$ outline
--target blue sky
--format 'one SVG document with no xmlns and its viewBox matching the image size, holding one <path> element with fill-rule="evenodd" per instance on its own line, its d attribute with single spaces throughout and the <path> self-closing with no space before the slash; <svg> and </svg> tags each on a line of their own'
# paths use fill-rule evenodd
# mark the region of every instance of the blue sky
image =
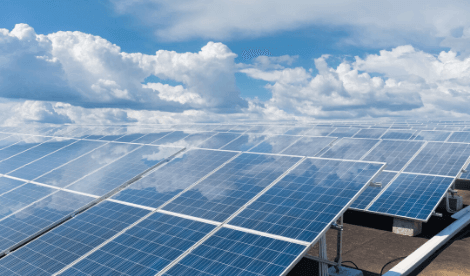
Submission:
<svg viewBox="0 0 470 276">
<path fill-rule="evenodd" d="M 91 122 L 95 120 L 102 122 L 136 121 L 141 122 L 177 122 L 181 120 L 206 121 L 242 119 L 277 120 L 351 119 L 394 117 L 435 117 L 468 118 L 470 99 L 468 64 L 468 46 L 470 42 L 470 21 L 465 16 L 470 9 L 468 4 L 456 1 L 445 4 L 438 1 L 428 1 L 425 10 L 420 4 L 403 1 L 384 1 L 379 5 L 373 1 L 294 1 L 287 5 L 285 1 L 238 2 L 205 0 L 172 2 L 159 0 L 42 1 L 20 0 L 3 2 L 0 14 L 0 27 L 5 29 L 0 40 L 0 99 L 0 107 L 10 115 L 3 120 L 8 124 L 29 121 L 45 122 L 51 121 Z M 28 112 L 23 112 L 24 106 L 35 106 Z"/>
</svg>

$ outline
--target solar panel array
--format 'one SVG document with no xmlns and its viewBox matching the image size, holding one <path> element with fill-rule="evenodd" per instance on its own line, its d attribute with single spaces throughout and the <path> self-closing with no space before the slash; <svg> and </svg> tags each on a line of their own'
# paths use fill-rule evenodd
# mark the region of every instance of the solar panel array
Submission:
<svg viewBox="0 0 470 276">
<path fill-rule="evenodd" d="M 0 128 L 0 257 L 0 275 L 103 275 L 111 274 L 134 275 L 270 275 L 285 274 L 347 208 L 423 221 L 427 220 L 456 178 L 469 175 L 461 172 L 470 162 L 469 122 L 414 122 L 398 123 L 340 122 L 311 125 L 286 125 L 217 124 L 117 126 L 29 126 Z M 379 185 L 369 185 L 371 181 L 383 183 Z"/>
</svg>

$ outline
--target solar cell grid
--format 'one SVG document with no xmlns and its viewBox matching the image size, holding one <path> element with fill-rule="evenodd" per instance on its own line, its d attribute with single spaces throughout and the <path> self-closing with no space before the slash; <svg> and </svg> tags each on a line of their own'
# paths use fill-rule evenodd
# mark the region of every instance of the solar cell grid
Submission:
<svg viewBox="0 0 470 276">
<path fill-rule="evenodd" d="M 396 172 L 388 172 L 382 171 L 377 177 L 374 181 L 374 182 L 379 183 L 381 183 L 381 187 L 377 186 L 373 186 L 369 185 L 359 196 L 356 200 L 352 203 L 351 208 L 361 209 L 364 210 L 374 199 L 390 182 L 397 174 Z"/>
<path fill-rule="evenodd" d="M 305 246 L 288 242 L 226 228 L 222 228 L 207 240 L 179 262 L 163 275 L 254 275 L 280 275 L 286 270 L 305 249 Z"/>
<path fill-rule="evenodd" d="M 448 142 L 457 142 L 470 143 L 470 132 L 453 132 L 450 137 L 449 136 Z"/>
<path fill-rule="evenodd" d="M 238 138 L 240 135 L 239 133 L 218 133 L 205 141 L 198 146 L 199 147 L 201 148 L 218 149 L 226 145 L 232 141 Z"/>
<path fill-rule="evenodd" d="M 415 140 L 435 141 L 446 141 L 446 140 L 449 136 L 452 133 L 448 131 L 437 131 L 423 130 L 419 132 L 414 139 Z"/>
<path fill-rule="evenodd" d="M 249 150 L 249 152 L 270 153 L 280 153 L 289 146 L 301 138 L 301 137 L 297 136 L 279 135 L 274 135 L 276 136 L 271 136 L 266 139 L 262 142 L 253 148 Z"/>
<path fill-rule="evenodd" d="M 407 140 L 411 138 L 416 131 L 416 130 L 396 129 L 389 129 L 386 133 L 381 136 L 381 139 L 394 139 Z"/>
<path fill-rule="evenodd" d="M 186 219 L 159 213 L 155 213 L 150 216 L 110 242 L 78 263 L 61 275 L 75 275 L 80 272 L 95 275 L 115 274 L 124 275 L 155 275 L 190 247 L 192 246 L 215 228 L 215 226 L 201 222 Z"/>
<path fill-rule="evenodd" d="M 344 137 L 351 137 L 355 135 L 356 133 L 360 131 L 360 129 L 358 128 L 343 127 L 339 127 L 329 134 L 328 135 L 328 136 L 341 138 Z"/>
<path fill-rule="evenodd" d="M 194 149 L 186 152 L 182 155 L 174 159 L 145 177 L 137 181 L 113 197 L 115 199 L 151 207 L 158 207 L 189 186 L 227 161 L 237 153 L 223 151 L 199 150 Z"/>
<path fill-rule="evenodd" d="M 303 137 L 297 141 L 282 152 L 282 154 L 294 155 L 305 156 L 316 156 L 323 149 L 336 140 L 336 138 L 330 137 Z"/>
<path fill-rule="evenodd" d="M 389 140 L 384 140 L 362 159 L 368 161 L 384 162 L 387 163 L 386 169 L 394 171 L 400 171 L 406 164 L 418 151 L 424 144 L 424 142 L 411 141 Z"/>
<path fill-rule="evenodd" d="M 297 157 L 281 156 L 275 156 L 256 154 L 243 153 L 220 169 L 164 207 L 163 209 L 174 212 L 215 221 L 223 221 L 231 215 L 252 198 L 297 162 L 301 159 Z"/>
<path fill-rule="evenodd" d="M 190 132 L 180 131 L 175 131 L 159 139 L 152 142 L 151 144 L 158 145 L 171 145 L 176 142 L 183 139 L 191 134 Z"/>
<path fill-rule="evenodd" d="M 324 126 L 316 126 L 314 127 L 306 133 L 305 134 L 305 135 L 312 136 L 326 136 L 336 129 L 334 128 L 336 127 Z"/>
<path fill-rule="evenodd" d="M 79 215 L 1 259 L 0 260 L 0 275 L 10 275 L 14 274 L 19 275 L 50 275 L 58 271 L 82 255 L 89 251 L 148 213 L 148 211 L 141 209 L 110 202 L 104 202 Z"/>
<path fill-rule="evenodd" d="M 51 139 L 52 138 L 46 137 L 33 136 L 23 135 L 17 135 L 4 139 L 0 141 L 0 145 L 2 145 L 0 152 L 0 162 L 15 155 L 34 147 L 42 143 Z"/>
<path fill-rule="evenodd" d="M 244 134 L 239 137 L 221 148 L 224 150 L 245 151 L 247 151 L 256 145 L 265 140 L 268 136 L 263 134 L 251 133 L 247 134 Z"/>
<path fill-rule="evenodd" d="M 21 185 L 26 183 L 26 182 L 9 178 L 5 177 L 0 177 L 0 195 L 1 195 Z"/>
<path fill-rule="evenodd" d="M 348 207 L 360 191 L 364 190 L 366 185 L 382 168 L 385 164 L 316 159 L 308 158 L 290 172 L 281 180 L 263 194 L 228 223 L 237 226 L 308 242 L 313 242 L 333 221 L 338 215 Z"/>
<path fill-rule="evenodd" d="M 170 144 L 172 146 L 178 146 L 188 148 L 196 147 L 198 146 L 205 141 L 216 134 L 216 132 L 201 132 L 197 133 L 194 133 L 190 134 L 182 139 L 177 141 Z"/>
<path fill-rule="evenodd" d="M 151 143 L 173 132 L 174 131 L 168 130 L 155 130 L 154 132 L 147 134 L 143 136 L 142 137 L 132 141 L 134 143 L 150 144 Z"/>
<path fill-rule="evenodd" d="M 379 142 L 379 140 L 371 139 L 359 139 L 347 138 L 343 138 L 337 142 L 330 147 L 326 152 L 320 156 L 326 158 L 345 159 L 354 160 L 358 160 L 370 150 L 373 146 Z"/>
<path fill-rule="evenodd" d="M 376 212 L 427 221 L 435 208 L 440 201 L 442 197 L 453 182 L 453 178 L 427 175 L 420 175 L 401 173 L 371 206 L 368 210 Z"/>
</svg>

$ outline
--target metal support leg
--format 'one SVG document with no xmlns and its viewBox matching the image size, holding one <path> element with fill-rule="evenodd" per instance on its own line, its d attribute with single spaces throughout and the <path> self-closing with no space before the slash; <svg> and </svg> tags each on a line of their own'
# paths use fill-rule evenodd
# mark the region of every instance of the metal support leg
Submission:
<svg viewBox="0 0 470 276">
<path fill-rule="evenodd" d="M 327 260 L 327 253 L 326 236 L 324 235 L 320 238 L 319 245 L 319 258 L 325 260 Z M 319 275 L 322 276 L 328 276 L 328 264 L 324 263 L 325 262 L 320 262 L 319 265 Z"/>
<path fill-rule="evenodd" d="M 338 264 L 335 266 L 336 272 L 340 272 L 341 268 L 342 256 L 342 241 L 343 223 L 343 219 L 342 215 L 339 219 L 337 224 L 333 225 L 334 229 L 338 231 L 337 236 L 337 255 L 334 261 L 335 262 Z"/>
</svg>

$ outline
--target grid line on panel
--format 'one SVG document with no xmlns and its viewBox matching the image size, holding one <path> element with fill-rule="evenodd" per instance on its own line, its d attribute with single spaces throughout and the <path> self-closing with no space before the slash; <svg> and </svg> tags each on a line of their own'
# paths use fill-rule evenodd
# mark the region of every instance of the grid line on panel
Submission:
<svg viewBox="0 0 470 276">
<path fill-rule="evenodd" d="M 369 154 L 383 142 L 383 140 L 379 140 L 375 145 L 360 158 L 358 159 L 360 160 L 364 160 L 365 157 Z"/>
<path fill-rule="evenodd" d="M 319 157 L 326 158 L 332 158 L 346 160 L 346 159 L 358 161 L 362 156 L 366 153 L 376 144 L 380 142 L 380 140 L 374 139 L 361 139 L 347 138 L 343 138 L 339 140 Z"/>
<path fill-rule="evenodd" d="M 453 135 L 455 131 L 451 131 L 451 133 L 450 134 L 444 142 L 449 142 L 447 141 L 451 138 L 449 137 L 453 137 L 451 136 Z"/>
<path fill-rule="evenodd" d="M 383 188 L 381 187 L 374 186 L 368 185 L 367 187 L 351 205 L 350 208 L 354 209 L 361 210 L 369 205 L 370 202 L 376 198 L 377 194 L 381 192 Z M 379 182 L 383 184 L 383 187 L 387 186 L 395 177 L 398 173 L 399 172 L 388 172 L 384 170 L 377 176 L 374 180 L 375 183 Z"/>
<path fill-rule="evenodd" d="M 1 160 L 0 162 L 6 161 L 7 160 L 11 158 L 21 154 L 31 149 L 33 149 L 45 143 L 54 139 L 55 138 L 51 138 L 51 139 L 46 140 L 39 143 L 38 144 L 28 148 L 22 151 L 16 153 L 6 158 Z M 16 144 L 21 142 L 22 141 L 18 141 L 18 142 L 14 144 L 4 148 L 1 150 L 8 150 L 9 147 L 16 145 Z M 21 135 L 24 136 L 28 136 L 26 135 Z"/>
<path fill-rule="evenodd" d="M 258 231 L 253 229 L 242 227 L 229 224 L 225 224 L 224 223 L 223 228 L 227 228 L 240 231 L 240 232 L 244 232 L 253 234 L 261 236 L 264 236 L 278 240 L 286 241 L 292 243 L 294 243 L 305 246 L 310 246 L 311 244 L 310 242 L 306 242 L 301 240 L 294 239 L 283 236 L 278 235 L 265 232 Z"/>
</svg>

